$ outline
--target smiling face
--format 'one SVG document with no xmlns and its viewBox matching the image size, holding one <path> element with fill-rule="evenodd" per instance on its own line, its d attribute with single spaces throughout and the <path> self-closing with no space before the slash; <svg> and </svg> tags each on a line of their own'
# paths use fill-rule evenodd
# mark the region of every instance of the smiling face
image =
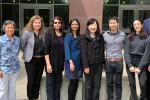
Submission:
<svg viewBox="0 0 150 100">
<path fill-rule="evenodd" d="M 111 19 L 109 22 L 109 27 L 111 31 L 117 31 L 118 29 L 119 23 L 115 20 Z"/>
<path fill-rule="evenodd" d="M 35 19 L 33 22 L 33 28 L 34 30 L 38 30 L 39 31 L 41 27 L 42 23 L 41 24 L 41 19 Z"/>
<path fill-rule="evenodd" d="M 71 24 L 71 30 L 73 31 L 77 31 L 79 27 L 79 25 L 77 21 L 73 21 Z"/>
<path fill-rule="evenodd" d="M 61 26 L 61 21 L 57 19 L 55 19 L 54 22 L 54 29 L 56 30 L 60 30 Z"/>
<path fill-rule="evenodd" d="M 95 34 L 97 30 L 97 25 L 95 21 L 94 23 L 89 25 L 88 28 L 88 29 L 90 33 L 94 33 Z"/>
<path fill-rule="evenodd" d="M 133 23 L 133 27 L 137 34 L 138 33 L 141 31 L 141 30 L 143 26 L 139 20 L 135 20 Z"/>
<path fill-rule="evenodd" d="M 12 36 L 14 34 L 15 28 L 13 24 L 7 24 L 4 29 L 5 33 L 10 36 Z"/>
</svg>

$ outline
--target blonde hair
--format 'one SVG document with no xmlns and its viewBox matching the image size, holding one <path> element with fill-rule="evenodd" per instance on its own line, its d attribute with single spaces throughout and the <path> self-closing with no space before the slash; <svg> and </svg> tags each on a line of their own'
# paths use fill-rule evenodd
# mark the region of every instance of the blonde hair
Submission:
<svg viewBox="0 0 150 100">
<path fill-rule="evenodd" d="M 23 29 L 22 32 L 28 31 L 32 32 L 33 30 L 34 32 L 33 23 L 36 19 L 40 19 L 41 21 L 41 28 L 39 30 L 39 37 L 43 37 L 42 36 L 44 33 L 43 26 L 44 28 L 44 23 L 42 17 L 38 16 L 40 15 L 35 15 L 33 16 L 32 16 L 26 25 Z"/>
</svg>

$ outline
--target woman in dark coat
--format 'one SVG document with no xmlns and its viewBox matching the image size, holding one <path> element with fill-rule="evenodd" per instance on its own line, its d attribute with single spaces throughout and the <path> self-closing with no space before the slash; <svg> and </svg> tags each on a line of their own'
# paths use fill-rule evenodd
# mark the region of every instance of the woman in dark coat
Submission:
<svg viewBox="0 0 150 100">
<path fill-rule="evenodd" d="M 93 18 L 89 19 L 86 25 L 86 32 L 83 36 L 81 40 L 81 48 L 82 60 L 84 69 L 85 77 L 85 100 L 99 100 L 99 94 L 101 82 L 101 77 L 102 73 L 103 65 L 105 61 L 104 52 L 104 40 L 102 34 L 100 34 L 100 32 L 99 25 L 97 20 Z"/>
</svg>

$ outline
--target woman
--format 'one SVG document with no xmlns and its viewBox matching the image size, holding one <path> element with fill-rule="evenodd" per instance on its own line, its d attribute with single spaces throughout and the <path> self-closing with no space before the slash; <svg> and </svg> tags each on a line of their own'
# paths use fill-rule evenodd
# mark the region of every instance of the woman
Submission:
<svg viewBox="0 0 150 100">
<path fill-rule="evenodd" d="M 93 18 L 89 19 L 86 25 L 86 32 L 83 36 L 81 40 L 81 48 L 82 60 L 84 69 L 85 77 L 85 100 L 99 100 L 99 94 L 101 82 L 101 77 L 102 73 L 103 65 L 105 61 L 104 52 L 104 40 L 102 34 L 100 34 L 100 32 L 99 25 L 97 20 Z"/>
<path fill-rule="evenodd" d="M 135 73 L 136 74 L 138 74 L 139 81 L 141 92 L 140 96 L 140 100 L 147 100 L 146 97 L 146 82 L 147 78 L 146 71 L 146 64 L 145 64 L 143 56 L 147 46 L 148 42 L 148 40 L 146 35 L 143 30 L 143 22 L 141 20 L 137 19 L 133 21 L 130 31 L 130 35 L 128 37 L 126 41 L 125 52 L 125 59 L 127 66 L 126 65 L 127 71 L 129 82 L 130 87 L 131 95 L 132 100 L 138 100 L 136 89 Z"/>
<path fill-rule="evenodd" d="M 49 29 L 45 35 L 45 39 L 44 48 L 45 52 L 46 68 L 46 88 L 47 96 L 47 100 L 60 100 L 60 91 L 62 80 L 62 74 L 64 63 L 64 39 L 65 33 L 63 31 L 63 25 L 64 27 L 63 20 L 59 17 L 57 16 L 53 18 L 50 24 L 50 28 Z"/>
<path fill-rule="evenodd" d="M 0 37 L 0 100 L 16 100 L 16 94 L 15 90 L 17 75 L 18 77 L 20 67 L 19 62 L 18 56 L 20 44 L 20 39 L 14 35 L 15 29 L 15 24 L 14 22 L 10 20 L 6 20 L 3 24 L 3 30 L 5 33 L 4 35 Z"/>
<path fill-rule="evenodd" d="M 68 100 L 75 100 L 76 93 L 77 93 L 79 78 L 83 77 L 82 76 L 82 74 L 83 68 L 82 70 L 81 56 L 81 52 L 80 47 L 81 49 L 80 42 L 80 24 L 78 20 L 79 19 L 72 19 L 69 24 L 69 26 L 70 32 L 66 35 L 64 40 L 65 50 L 65 73 L 66 79 L 67 77 L 70 81 L 68 89 Z"/>
<path fill-rule="evenodd" d="M 39 95 L 40 84 L 43 72 L 44 67 L 45 65 L 44 54 L 43 37 L 44 36 L 43 27 L 44 25 L 43 20 L 40 16 L 36 15 L 34 16 L 32 16 L 27 24 L 24 28 L 22 32 L 21 48 L 23 52 L 23 57 L 25 61 L 25 66 L 28 80 L 27 85 L 27 95 L 29 99 L 30 100 L 34 100 L 38 99 Z"/>
</svg>

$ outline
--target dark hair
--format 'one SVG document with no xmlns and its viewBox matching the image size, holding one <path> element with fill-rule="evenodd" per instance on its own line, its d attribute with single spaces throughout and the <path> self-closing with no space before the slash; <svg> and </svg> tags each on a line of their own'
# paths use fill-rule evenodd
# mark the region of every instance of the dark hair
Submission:
<svg viewBox="0 0 150 100">
<path fill-rule="evenodd" d="M 118 17 L 114 16 L 110 16 L 112 17 L 109 17 L 108 22 L 109 24 L 110 20 L 116 20 L 117 23 L 119 23 L 119 21 Z"/>
<path fill-rule="evenodd" d="M 95 33 L 96 37 L 100 32 L 99 24 L 98 21 L 94 18 L 92 18 L 88 20 L 86 26 L 86 34 L 90 34 L 89 28 L 88 30 L 89 25 L 93 24 L 95 21 L 97 25 L 97 29 Z"/>
<path fill-rule="evenodd" d="M 143 23 L 144 22 L 140 19 L 137 19 L 133 21 L 131 25 L 130 30 L 129 40 L 132 41 L 133 39 L 136 34 L 136 29 L 135 31 L 133 23 L 136 21 L 139 21 L 142 25 Z M 142 27 L 139 35 L 137 35 L 141 38 L 139 39 L 145 39 L 147 37 L 145 32 L 144 31 L 143 27 Z"/>
<path fill-rule="evenodd" d="M 53 33 L 55 33 L 54 24 L 55 19 L 59 20 L 61 23 L 61 27 L 59 31 L 63 33 L 64 23 L 61 17 L 57 16 L 56 16 L 50 21 L 49 30 Z"/>
<path fill-rule="evenodd" d="M 79 26 L 77 30 L 76 35 L 79 36 L 80 34 L 80 23 L 78 19 L 77 18 L 73 18 L 75 19 L 70 20 L 69 25 L 69 29 L 72 34 L 71 24 L 75 21 L 77 22 Z"/>
</svg>

